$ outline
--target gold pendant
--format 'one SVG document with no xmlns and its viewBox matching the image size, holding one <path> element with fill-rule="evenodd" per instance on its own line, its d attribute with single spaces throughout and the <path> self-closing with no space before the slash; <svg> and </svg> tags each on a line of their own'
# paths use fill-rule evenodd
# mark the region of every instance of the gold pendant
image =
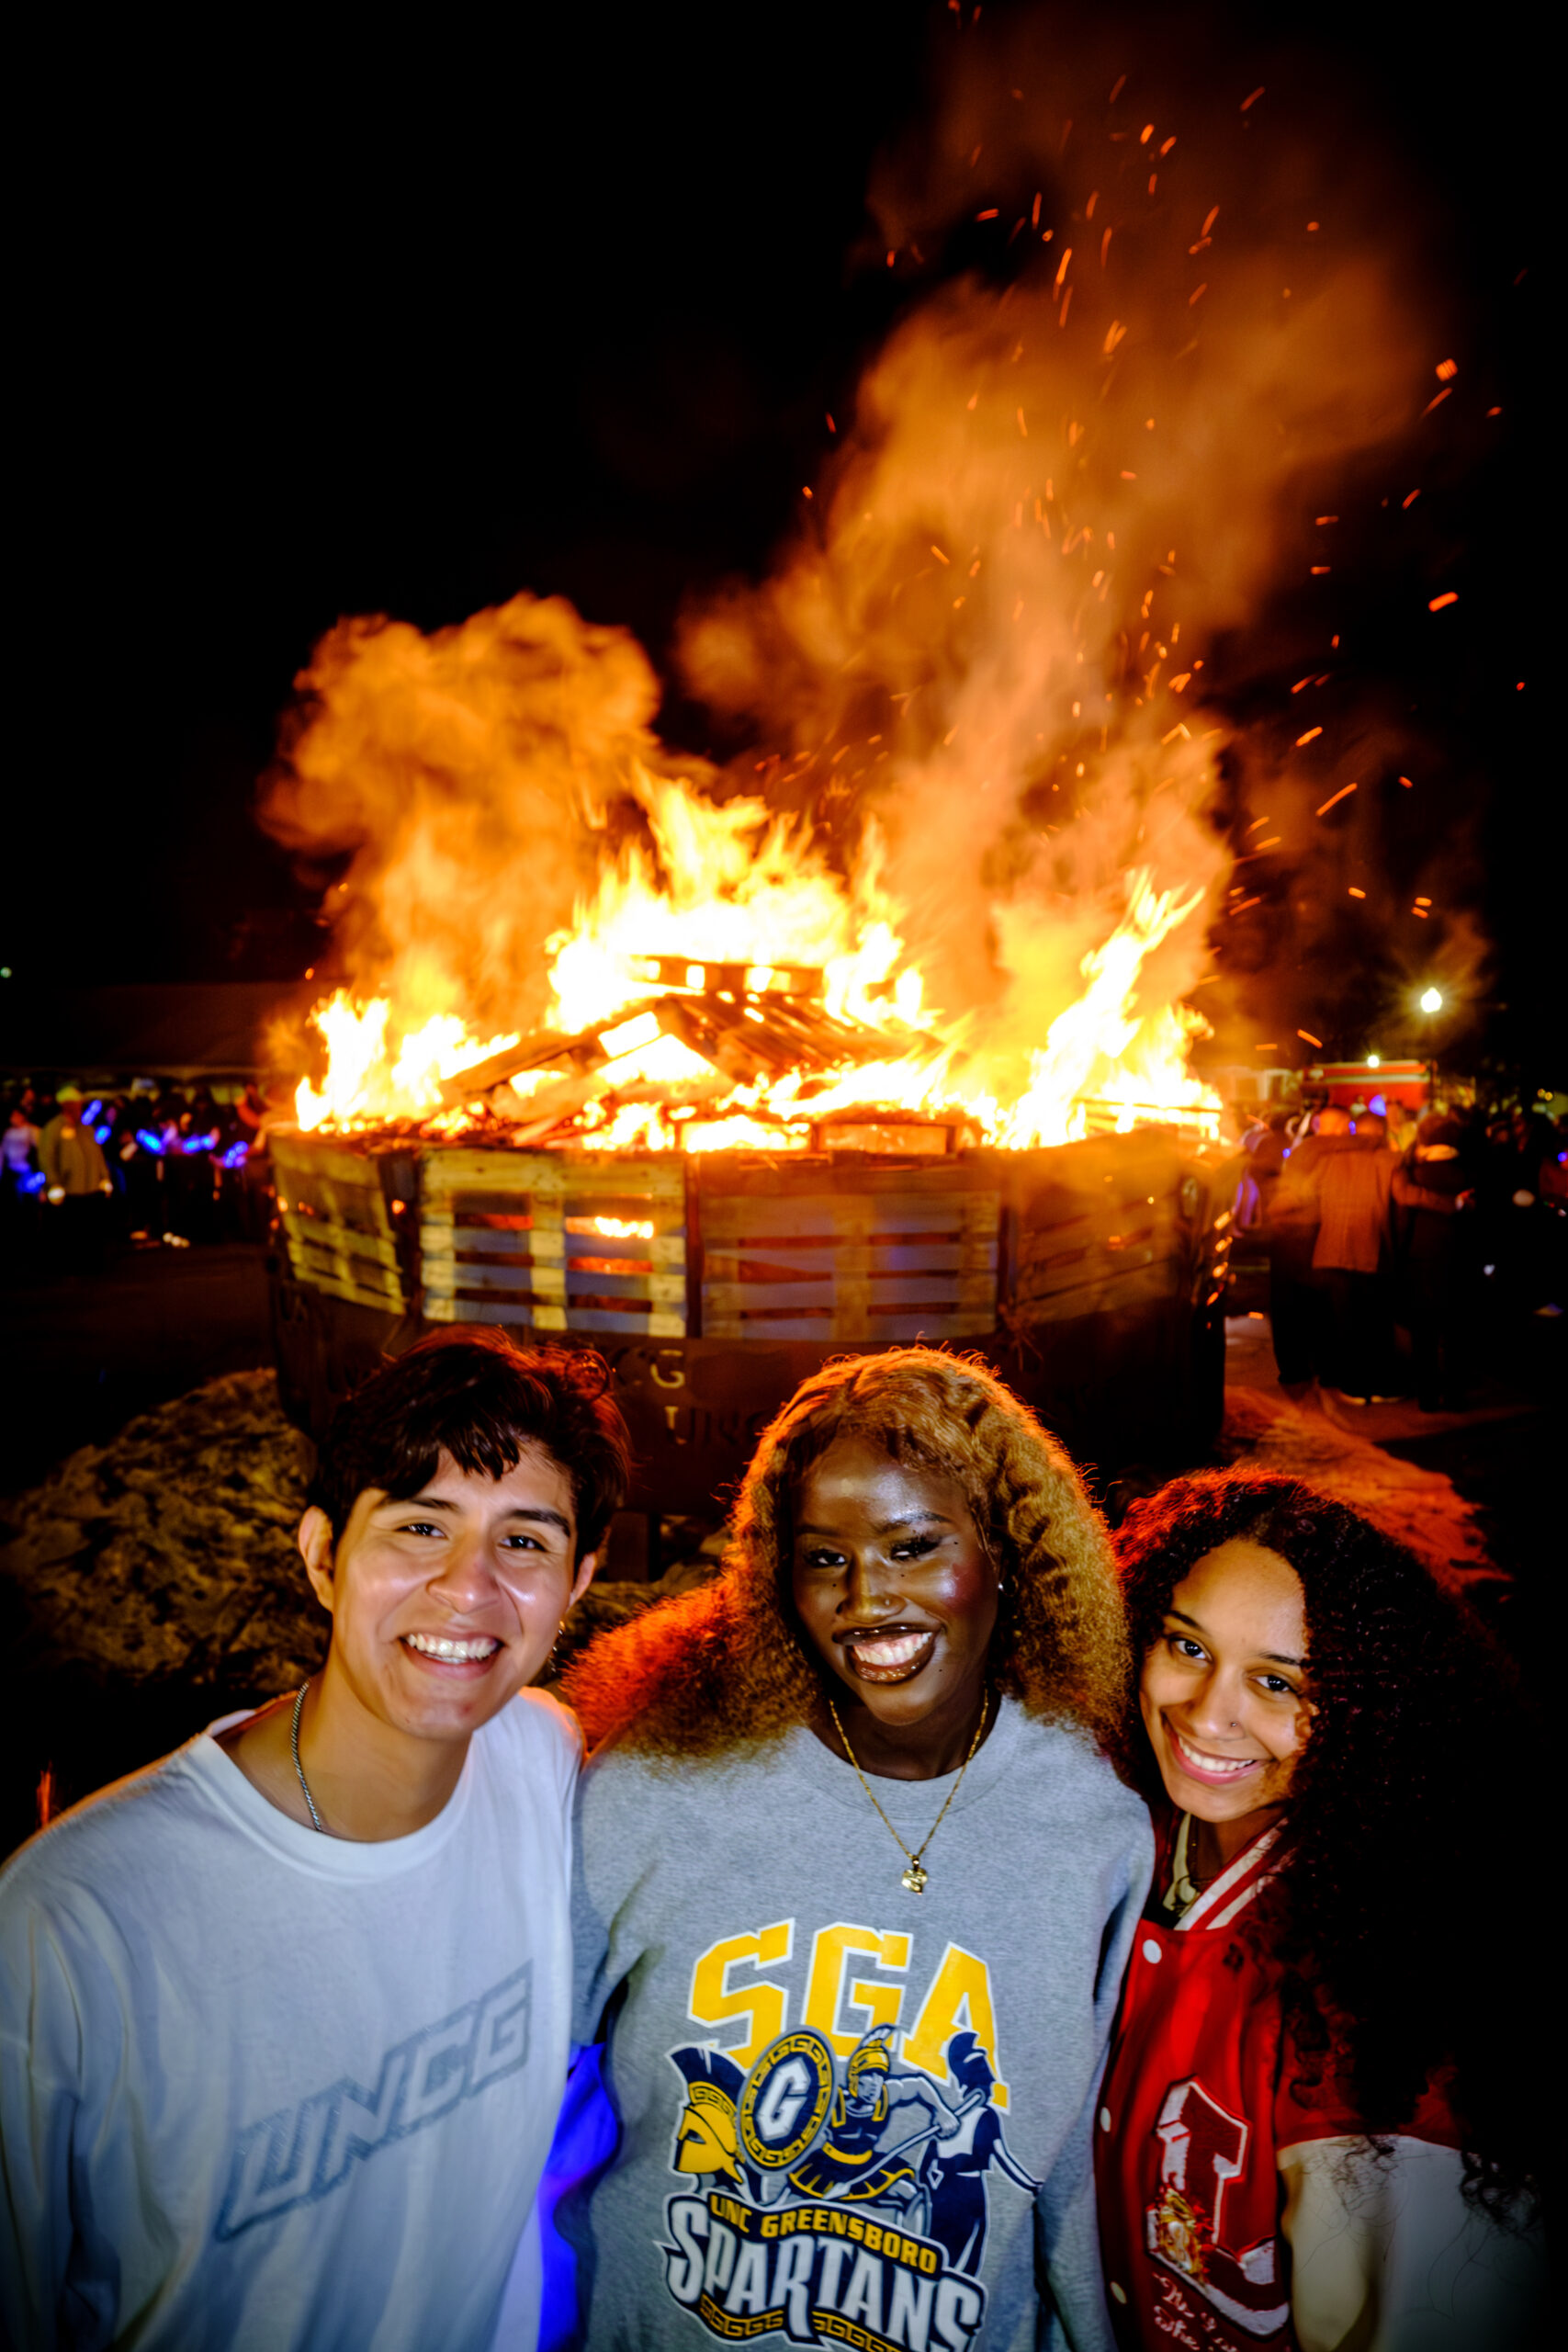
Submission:
<svg viewBox="0 0 1568 2352">
<path fill-rule="evenodd" d="M 928 1872 L 918 1860 L 912 1859 L 902 1875 L 901 1883 L 906 1889 L 914 1894 L 923 1894 L 928 1882 Z"/>
</svg>

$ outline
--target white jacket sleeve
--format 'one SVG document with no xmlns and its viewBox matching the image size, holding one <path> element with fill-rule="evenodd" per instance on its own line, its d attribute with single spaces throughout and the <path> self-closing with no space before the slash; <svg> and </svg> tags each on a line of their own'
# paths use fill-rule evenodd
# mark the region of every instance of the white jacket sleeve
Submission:
<svg viewBox="0 0 1568 2352">
<path fill-rule="evenodd" d="M 1547 2277 L 1540 2233 L 1516 2233 L 1498 2227 L 1462 2198 L 1463 2165 L 1458 2151 L 1398 2135 L 1383 2158 L 1362 2139 L 1337 2138 L 1299 2143 L 1280 2152 L 1284 2193 L 1283 2231 L 1292 2249 L 1292 2312 L 1301 2352 L 1472 2352 L 1479 2346 L 1504 2352 L 1535 2343 Z"/>
<path fill-rule="evenodd" d="M 73 2093 L 62 2088 L 49 2050 L 65 2021 L 55 2012 L 53 1955 L 46 1949 L 37 1956 L 40 1965 L 27 1971 L 27 1951 L 13 1936 L 0 1956 L 8 1979 L 19 1964 L 33 1981 L 7 1983 L 0 2028 L 0 2339 L 24 2352 L 51 2352 L 57 2342 L 73 2243 L 71 2159 L 76 2104 Z M 26 2033 L 28 2010 L 41 2030 L 37 2042 Z"/>
</svg>

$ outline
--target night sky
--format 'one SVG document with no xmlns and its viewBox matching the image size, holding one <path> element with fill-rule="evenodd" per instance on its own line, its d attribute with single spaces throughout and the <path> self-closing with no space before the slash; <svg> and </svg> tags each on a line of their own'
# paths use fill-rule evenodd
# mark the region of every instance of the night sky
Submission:
<svg viewBox="0 0 1568 2352">
<path fill-rule="evenodd" d="M 961 237 L 918 284 L 867 265 L 866 185 L 876 155 L 918 120 L 958 23 L 945 6 L 522 10 L 483 17 L 299 17 L 119 23 L 35 40 L 15 103 L 27 142 L 13 329 L 13 744 L 1 957 L 22 988 L 120 979 L 298 979 L 317 948 L 312 899 L 250 813 L 295 672 L 340 614 L 380 611 L 435 628 L 527 587 L 634 629 L 662 666 L 682 598 L 733 572 L 761 572 L 824 455 L 825 424 L 901 309 L 949 268 L 1006 265 Z M 1361 692 L 1410 716 L 1436 756 L 1425 821 L 1475 844 L 1470 887 L 1490 956 L 1477 967 L 1468 1045 L 1550 1080 L 1558 908 L 1547 827 L 1553 773 L 1532 653 L 1550 548 L 1537 164 L 1543 63 L 1495 11 L 1454 40 L 1432 12 L 1350 8 L 1272 11 L 1267 44 L 1251 11 L 1182 12 L 1183 71 L 1319 110 L 1325 144 L 1371 132 L 1402 178 L 1431 276 L 1435 325 L 1504 412 L 1488 442 L 1456 435 L 1434 462 L 1426 506 L 1397 548 L 1380 541 L 1370 480 L 1353 612 Z M 1289 693 L 1290 616 L 1273 615 L 1214 669 L 1247 718 Z M 1168 17 L 1124 8 L 1126 63 L 1173 43 Z M 731 749 L 672 691 L 664 729 L 692 749 Z M 1418 591 L 1439 574 L 1461 593 L 1440 634 Z M 1353 967 L 1314 982 L 1329 1012 L 1355 998 Z"/>
</svg>

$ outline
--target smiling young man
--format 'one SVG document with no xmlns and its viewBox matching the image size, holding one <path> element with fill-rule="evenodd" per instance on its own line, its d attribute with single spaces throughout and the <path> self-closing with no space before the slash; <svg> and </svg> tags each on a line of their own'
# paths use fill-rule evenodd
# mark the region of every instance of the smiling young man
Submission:
<svg viewBox="0 0 1568 2352">
<path fill-rule="evenodd" d="M 547 1659 L 564 1612 L 585 1589 L 627 1472 L 626 1436 L 596 1357 L 519 1351 L 499 1332 L 434 1335 L 378 1372 L 339 1413 L 324 1444 L 298 1538 L 308 1577 L 333 1623 L 326 1665 L 297 1691 L 209 1734 L 65 1815 L 16 1856 L 0 1879 L 0 2329 L 22 2346 L 377 2346 L 377 2352 L 474 2352 L 534 2343 L 539 2290 L 532 2209 L 563 2086 L 570 1998 L 569 1824 L 581 1747 L 570 1717 L 527 1685 Z"/>
</svg>

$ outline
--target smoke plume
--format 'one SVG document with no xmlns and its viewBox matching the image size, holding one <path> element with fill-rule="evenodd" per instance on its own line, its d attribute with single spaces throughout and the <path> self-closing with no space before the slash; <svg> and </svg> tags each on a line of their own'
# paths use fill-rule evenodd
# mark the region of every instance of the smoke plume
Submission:
<svg viewBox="0 0 1568 2352">
<path fill-rule="evenodd" d="M 874 263 L 908 286 L 908 309 L 868 368 L 822 475 L 768 577 L 705 595 L 684 616 L 679 657 L 691 691 L 757 738 L 743 765 L 764 846 L 767 808 L 801 819 L 787 839 L 837 865 L 847 910 L 874 904 L 923 976 L 925 1013 L 998 1099 L 1013 1096 L 1120 925 L 1134 933 L 1125 1018 L 1196 1024 L 1172 1011 L 1201 978 L 1232 856 L 1219 820 L 1228 720 L 1205 696 L 1214 644 L 1323 558 L 1312 509 L 1339 470 L 1405 430 L 1423 396 L 1423 339 L 1389 238 L 1324 232 L 1307 210 L 1308 157 L 1284 138 L 1258 134 L 1245 88 L 1204 99 L 1063 62 L 1041 20 L 1023 20 L 943 60 L 941 102 L 874 182 Z M 389 994 L 401 1025 L 456 1010 L 477 1027 L 525 1028 L 547 1010 L 551 940 L 582 919 L 632 820 L 645 866 L 678 831 L 647 777 L 686 777 L 691 795 L 732 796 L 739 783 L 664 753 L 650 730 L 659 691 L 650 663 L 625 630 L 587 626 L 564 602 L 522 596 L 430 637 L 392 620 L 346 620 L 316 649 L 263 820 L 298 850 L 352 855 L 338 898 L 337 957 L 359 991 Z"/>
</svg>

